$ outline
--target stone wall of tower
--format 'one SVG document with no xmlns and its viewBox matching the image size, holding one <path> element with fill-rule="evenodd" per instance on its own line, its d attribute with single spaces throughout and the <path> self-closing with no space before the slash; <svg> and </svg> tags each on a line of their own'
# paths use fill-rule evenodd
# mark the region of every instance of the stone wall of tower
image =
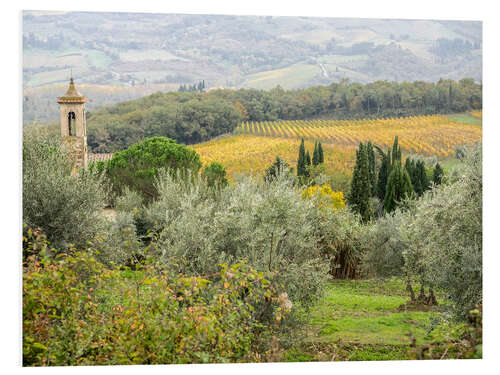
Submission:
<svg viewBox="0 0 500 375">
<path fill-rule="evenodd" d="M 75 161 L 74 169 L 77 170 L 82 167 L 86 167 L 88 163 L 86 126 L 85 103 L 60 103 L 60 114 L 61 134 L 64 146 L 67 148 L 71 156 Z M 74 124 L 75 130 L 75 136 L 69 136 L 68 115 L 71 111 L 75 114 Z"/>
</svg>

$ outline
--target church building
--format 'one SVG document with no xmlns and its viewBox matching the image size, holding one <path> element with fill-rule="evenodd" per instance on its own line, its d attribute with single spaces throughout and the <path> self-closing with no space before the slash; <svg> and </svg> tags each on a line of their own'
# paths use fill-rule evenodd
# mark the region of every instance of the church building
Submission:
<svg viewBox="0 0 500 375">
<path fill-rule="evenodd" d="M 86 112 L 85 105 L 87 98 L 80 94 L 76 88 L 74 82 L 73 77 L 71 77 L 69 87 L 66 93 L 57 100 L 60 106 L 60 119 L 61 133 L 63 144 L 69 151 L 71 156 L 75 161 L 73 170 L 76 172 L 81 168 L 86 168 L 89 162 L 111 159 L 112 154 L 89 154 L 87 146 Z"/>
</svg>

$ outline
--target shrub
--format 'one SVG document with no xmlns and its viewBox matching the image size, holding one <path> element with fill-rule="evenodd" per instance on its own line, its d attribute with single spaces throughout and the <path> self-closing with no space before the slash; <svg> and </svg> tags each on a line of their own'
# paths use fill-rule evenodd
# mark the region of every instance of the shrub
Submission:
<svg viewBox="0 0 500 375">
<path fill-rule="evenodd" d="M 303 198 L 312 198 L 314 197 L 318 199 L 321 206 L 329 207 L 333 209 L 337 209 L 341 208 L 345 206 L 345 202 L 343 192 L 334 192 L 331 188 L 329 184 L 323 184 L 322 186 L 314 185 L 304 189 L 302 193 Z"/>
<path fill-rule="evenodd" d="M 274 277 L 285 285 L 288 293 L 293 301 L 308 304 L 316 298 L 322 287 L 322 278 L 327 272 L 327 265 L 321 257 L 319 244 L 320 234 L 315 226 L 316 211 L 312 202 L 300 198 L 300 191 L 294 188 L 294 181 L 285 175 L 278 177 L 273 184 L 248 178 L 226 187 L 217 198 L 204 195 L 199 184 L 183 184 L 164 173 L 158 182 L 159 199 L 149 206 L 146 212 L 146 220 L 159 235 L 158 241 L 154 244 L 159 258 L 163 260 L 164 264 L 192 275 L 201 275 L 216 272 L 217 264 L 238 262 L 244 259 L 254 268 Z"/>
<path fill-rule="evenodd" d="M 68 248 L 69 244 L 82 245 L 96 234 L 102 224 L 101 214 L 106 194 L 102 186 L 102 178 L 99 174 L 91 172 L 75 175 L 71 174 L 72 162 L 58 141 L 45 138 L 35 133 L 26 135 L 23 142 L 23 221 L 33 228 L 39 228 L 46 234 L 49 241 L 56 247 L 62 251 Z"/>
<path fill-rule="evenodd" d="M 384 277 L 399 276 L 403 276 L 404 272 L 404 259 L 403 254 L 408 244 L 401 227 L 407 218 L 407 214 L 398 209 L 381 217 L 375 222 L 365 228 L 362 238 L 366 251 L 363 255 L 362 262 L 362 267 L 365 274 L 369 276 Z"/>
<path fill-rule="evenodd" d="M 290 311 L 290 305 L 285 295 L 280 294 L 278 285 L 244 264 L 221 265 L 211 278 L 188 277 L 147 266 L 137 271 L 124 271 L 103 266 L 90 253 L 78 253 L 54 259 L 42 256 L 30 256 L 23 271 L 23 366 L 149 364 L 224 362 L 255 362 L 265 359 L 257 353 L 266 351 L 269 336 Z"/>
</svg>

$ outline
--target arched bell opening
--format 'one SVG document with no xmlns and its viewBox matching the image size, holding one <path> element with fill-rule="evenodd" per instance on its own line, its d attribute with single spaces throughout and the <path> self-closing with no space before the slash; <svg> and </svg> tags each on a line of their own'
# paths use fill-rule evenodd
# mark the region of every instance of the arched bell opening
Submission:
<svg viewBox="0 0 500 375">
<path fill-rule="evenodd" d="M 68 115 L 68 132 L 69 136 L 76 136 L 76 126 L 75 113 L 73 112 L 69 112 Z"/>
</svg>

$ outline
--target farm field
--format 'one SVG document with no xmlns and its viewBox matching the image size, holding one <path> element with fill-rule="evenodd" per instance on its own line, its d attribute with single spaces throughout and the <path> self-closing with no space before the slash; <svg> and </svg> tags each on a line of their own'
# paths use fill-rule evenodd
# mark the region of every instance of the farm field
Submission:
<svg viewBox="0 0 500 375">
<path fill-rule="evenodd" d="M 463 324 L 456 323 L 445 325 L 439 321 L 439 310 L 443 307 L 437 307 L 418 310 L 404 308 L 409 299 L 402 280 L 394 278 L 386 280 L 331 280 L 327 285 L 324 297 L 312 308 L 306 333 L 307 338 L 301 347 L 288 350 L 283 356 L 285 361 L 308 361 L 389 360 L 412 359 L 412 341 L 415 340 L 416 347 L 432 344 L 434 348 L 434 356 L 446 358 L 456 358 L 459 354 L 459 347 L 449 343 L 456 342 L 463 329 Z M 440 305 L 444 302 L 438 294 L 438 301 Z M 446 354 L 441 346 L 448 346 Z"/>
<path fill-rule="evenodd" d="M 453 156 L 455 146 L 465 144 L 473 143 L 482 139 L 482 127 L 455 121 L 446 116 L 436 115 L 411 117 L 368 120 L 306 120 L 271 122 L 243 122 L 235 131 L 239 133 L 273 137 L 302 138 L 310 140 L 319 140 L 324 143 L 343 147 L 356 146 L 361 142 L 369 141 L 381 147 L 390 147 L 395 136 L 399 136 L 401 148 L 408 153 L 416 153 L 426 155 L 436 155 L 439 159 Z"/>
<path fill-rule="evenodd" d="M 230 180 L 240 173 L 261 174 L 279 156 L 295 168 L 301 137 L 306 140 L 305 145 L 311 154 L 314 147 L 316 139 L 322 142 L 325 152 L 325 164 L 327 172 L 339 172 L 345 175 L 350 175 L 355 162 L 355 151 L 360 142 L 370 141 L 383 148 L 391 147 L 395 136 L 399 136 L 399 143 L 404 153 L 408 154 L 435 155 L 441 160 L 448 160 L 454 158 L 454 150 L 457 145 L 472 144 L 482 139 L 482 126 L 455 121 L 446 116 L 434 115 L 417 117 L 351 121 L 321 120 L 306 120 L 267 122 L 244 122 L 235 129 L 235 135 L 191 146 L 199 153 L 204 164 L 215 161 L 221 163 L 226 167 Z M 467 118 L 480 121 L 477 117 L 467 114 Z M 480 117 L 480 112 L 475 114 Z"/>
<path fill-rule="evenodd" d="M 267 167 L 279 156 L 295 169 L 296 167 L 298 151 L 300 146 L 300 139 L 295 139 L 279 137 L 265 137 L 247 134 L 239 134 L 191 146 L 200 155 L 202 163 L 205 165 L 215 161 L 224 165 L 231 180 L 238 174 L 247 173 L 253 175 L 262 175 Z M 335 171 L 350 175 L 354 162 L 355 146 L 341 147 L 325 143 L 324 148 L 326 169 L 331 172 Z M 312 152 L 314 145 L 314 141 L 305 141 L 306 148 Z"/>
</svg>

